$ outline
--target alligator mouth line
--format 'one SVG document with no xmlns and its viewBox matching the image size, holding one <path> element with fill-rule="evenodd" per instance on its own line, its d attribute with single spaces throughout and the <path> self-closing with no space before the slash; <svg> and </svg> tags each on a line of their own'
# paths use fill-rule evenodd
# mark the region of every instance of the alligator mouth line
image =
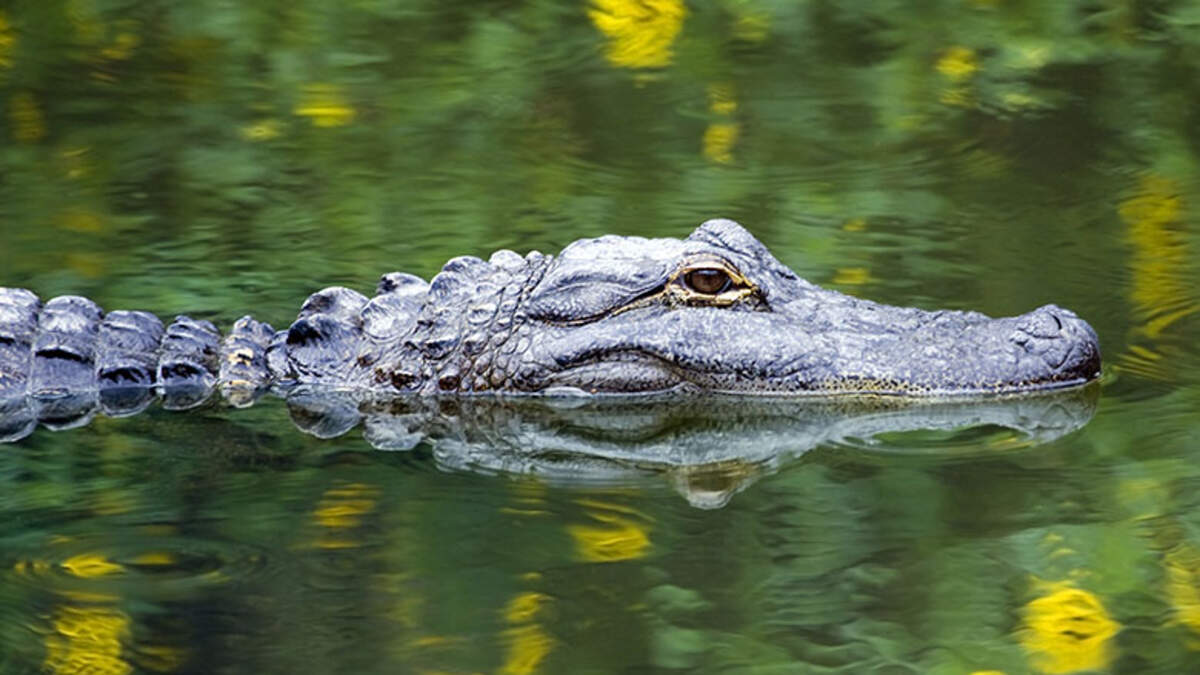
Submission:
<svg viewBox="0 0 1200 675">
<path fill-rule="evenodd" d="M 772 390 L 761 387 L 762 382 L 748 384 L 746 389 L 709 388 L 715 393 L 750 397 L 835 398 L 882 398 L 919 401 L 926 400 L 964 399 L 1046 392 L 1083 386 L 1092 381 L 1082 377 L 1060 380 L 1050 379 L 1034 381 L 1007 383 L 987 386 L 942 388 L 908 384 L 890 380 L 848 376 L 843 379 L 829 379 L 820 381 L 810 388 Z"/>
</svg>

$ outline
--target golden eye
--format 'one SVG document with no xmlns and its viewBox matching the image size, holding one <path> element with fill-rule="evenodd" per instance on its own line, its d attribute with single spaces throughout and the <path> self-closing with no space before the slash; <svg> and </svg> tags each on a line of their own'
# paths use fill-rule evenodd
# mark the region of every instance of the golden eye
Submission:
<svg viewBox="0 0 1200 675">
<path fill-rule="evenodd" d="M 684 276 L 684 282 L 689 288 L 698 293 L 709 295 L 718 295 L 729 289 L 733 283 L 728 273 L 721 269 L 711 268 L 702 268 L 689 271 Z"/>
</svg>

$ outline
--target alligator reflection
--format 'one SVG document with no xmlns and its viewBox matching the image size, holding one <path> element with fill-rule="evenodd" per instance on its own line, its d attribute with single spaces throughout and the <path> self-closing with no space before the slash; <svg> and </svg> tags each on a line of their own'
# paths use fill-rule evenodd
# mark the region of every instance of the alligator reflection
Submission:
<svg viewBox="0 0 1200 675">
<path fill-rule="evenodd" d="M 721 508 L 738 492 L 818 445 L 868 446 L 876 450 L 908 450 L 889 439 L 902 432 L 969 430 L 966 447 L 979 450 L 979 430 L 1002 430 L 983 449 L 1028 447 L 1053 440 L 1083 426 L 1095 411 L 1098 389 L 1094 386 L 1062 392 L 988 399 L 927 401 L 885 398 L 801 399 L 713 397 L 660 398 L 649 397 L 535 398 L 374 398 L 367 394 L 323 389 L 294 389 L 285 397 L 293 423 L 302 431 L 321 438 L 339 437 L 362 425 L 365 441 L 379 450 L 410 450 L 426 442 L 439 468 L 474 472 L 536 475 L 551 483 L 570 485 L 626 484 L 664 475 L 692 505 L 702 508 Z M 38 422 L 54 430 L 82 425 L 99 411 L 112 415 L 132 410 L 113 401 L 75 400 L 69 407 L 62 399 L 49 405 L 23 398 L 0 405 L 0 440 L 14 440 L 31 433 Z M 172 391 L 161 403 L 168 408 L 197 404 L 196 395 Z M 944 439 L 933 450 L 948 453 Z M 138 401 L 138 410 L 150 402 Z"/>
</svg>

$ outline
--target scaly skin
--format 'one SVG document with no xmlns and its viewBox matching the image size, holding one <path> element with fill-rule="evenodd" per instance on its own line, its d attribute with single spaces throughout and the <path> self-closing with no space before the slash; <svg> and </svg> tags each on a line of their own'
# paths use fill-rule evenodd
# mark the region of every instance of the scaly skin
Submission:
<svg viewBox="0 0 1200 675">
<path fill-rule="evenodd" d="M 782 265 L 749 232 L 730 220 L 707 221 L 685 240 L 610 236 L 574 242 L 557 257 L 499 251 L 487 261 L 469 257 L 453 258 L 429 284 L 408 274 L 386 274 L 373 298 L 336 286 L 311 295 L 288 330 L 279 331 L 245 316 L 223 340 L 211 323 L 180 317 L 165 328 L 154 316 L 140 312 L 105 312 L 87 299 L 67 295 L 43 303 L 26 290 L 0 288 L 0 400 L 27 397 L 39 401 L 47 420 L 68 413 L 78 401 L 96 400 L 109 415 L 134 413 L 160 392 L 169 407 L 188 407 L 218 386 L 234 404 L 249 404 L 260 391 L 303 384 L 369 391 L 376 395 L 460 395 L 493 392 L 554 394 L 684 392 L 763 394 L 946 396 L 1023 392 L 1080 385 L 1100 375 L 1100 352 L 1094 330 L 1070 311 L 1049 305 L 1017 317 L 992 319 L 976 313 L 889 307 L 813 286 Z"/>
</svg>

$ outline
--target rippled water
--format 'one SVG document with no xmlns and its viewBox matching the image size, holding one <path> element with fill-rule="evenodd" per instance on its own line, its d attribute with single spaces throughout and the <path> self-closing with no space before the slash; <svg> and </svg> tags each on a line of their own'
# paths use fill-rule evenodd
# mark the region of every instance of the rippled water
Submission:
<svg viewBox="0 0 1200 675">
<path fill-rule="evenodd" d="M 0 7 L 0 285 L 91 296 L 104 306 L 197 315 L 225 325 L 246 312 L 284 326 L 308 293 L 333 283 L 369 290 L 380 273 L 400 269 L 430 277 L 447 258 L 508 248 L 554 252 L 575 238 L 610 233 L 681 237 L 710 216 L 737 217 L 791 267 L 814 282 L 887 303 L 1013 314 L 1053 301 L 1085 316 L 1100 333 L 1106 368 L 1102 385 L 1072 397 L 949 407 L 747 407 L 720 398 L 689 409 L 403 409 L 352 405 L 351 425 L 270 398 L 249 409 L 161 410 L 33 435 L 0 448 L 0 670 L 6 673 L 503 672 L 1183 673 L 1200 671 L 1200 297 L 1195 41 L 1192 3 L 1103 9 L 1060 3 L 935 2 L 904 9 L 749 0 L 702 7 L 666 0 L 577 3 L 249 3 L 222 7 L 94 1 Z"/>
</svg>

